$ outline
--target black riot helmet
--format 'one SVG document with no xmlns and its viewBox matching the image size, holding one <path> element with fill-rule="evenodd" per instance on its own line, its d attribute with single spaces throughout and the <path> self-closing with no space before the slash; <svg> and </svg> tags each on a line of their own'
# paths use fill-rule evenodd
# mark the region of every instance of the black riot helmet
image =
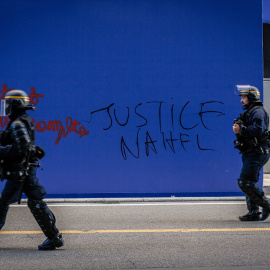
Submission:
<svg viewBox="0 0 270 270">
<path fill-rule="evenodd" d="M 30 99 L 29 97 L 24 91 L 20 90 L 12 90 L 8 92 L 7 92 L 3 100 L 1 100 L 1 115 L 4 116 L 10 116 L 10 115 L 18 113 L 22 111 L 31 110 L 35 110 L 35 106 L 34 108 L 30 103 Z"/>
<path fill-rule="evenodd" d="M 239 96 L 244 95 L 246 95 L 248 98 L 250 103 L 258 103 L 262 104 L 262 101 L 260 99 L 260 94 L 259 89 L 253 86 L 247 85 L 236 85 L 235 88 L 235 94 Z"/>
</svg>

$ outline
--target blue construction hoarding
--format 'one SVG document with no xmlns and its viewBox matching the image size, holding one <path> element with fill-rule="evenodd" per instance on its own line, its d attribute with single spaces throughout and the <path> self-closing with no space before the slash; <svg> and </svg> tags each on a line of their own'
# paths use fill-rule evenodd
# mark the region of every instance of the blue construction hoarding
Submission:
<svg viewBox="0 0 270 270">
<path fill-rule="evenodd" d="M 270 0 L 263 0 L 263 22 L 266 23 L 270 23 Z"/>
<path fill-rule="evenodd" d="M 2 96 L 10 89 L 21 89 L 26 91 L 37 108 L 31 115 L 35 122 L 36 142 L 46 150 L 46 155 L 42 162 L 43 169 L 38 171 L 39 180 L 46 186 L 49 196 L 64 197 L 163 196 L 194 196 L 240 195 L 237 181 L 241 166 L 241 157 L 233 147 L 234 134 L 232 130 L 233 119 L 242 111 L 238 96 L 234 96 L 234 85 L 239 84 L 251 84 L 262 90 L 263 83 L 262 42 L 262 2 L 257 0 L 228 0 L 224 1 L 208 0 L 142 0 L 128 1 L 122 0 L 108 1 L 104 0 L 88 1 L 84 0 L 64 1 L 12 1 L 2 0 L 0 9 L 1 57 L 0 84 Z M 6 118 L 1 118 L 2 129 L 6 124 Z"/>
</svg>

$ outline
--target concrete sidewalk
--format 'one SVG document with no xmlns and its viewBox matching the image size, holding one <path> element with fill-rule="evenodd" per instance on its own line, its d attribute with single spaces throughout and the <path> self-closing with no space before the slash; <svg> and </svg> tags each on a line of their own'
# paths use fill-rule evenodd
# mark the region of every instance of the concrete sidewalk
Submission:
<svg viewBox="0 0 270 270">
<path fill-rule="evenodd" d="M 239 197 L 160 197 L 138 198 L 48 198 L 43 200 L 47 202 L 48 203 L 101 203 L 110 204 L 131 203 L 138 203 L 161 202 L 200 202 L 223 201 L 244 201 L 246 197 L 242 196 L 237 196 Z M 28 199 L 22 199 L 22 203 L 26 203 Z"/>
<path fill-rule="evenodd" d="M 48 203 L 77 203 L 110 204 L 133 203 L 149 203 L 154 202 L 152 203 L 167 202 L 171 203 L 176 202 L 211 202 L 215 201 L 218 202 L 222 202 L 227 201 L 225 202 L 236 201 L 245 201 L 245 197 L 243 196 L 236 196 L 234 197 L 141 197 L 133 198 L 135 197 L 119 198 L 45 198 L 44 201 Z M 22 199 L 21 201 L 22 205 L 27 203 L 27 199 Z"/>
</svg>

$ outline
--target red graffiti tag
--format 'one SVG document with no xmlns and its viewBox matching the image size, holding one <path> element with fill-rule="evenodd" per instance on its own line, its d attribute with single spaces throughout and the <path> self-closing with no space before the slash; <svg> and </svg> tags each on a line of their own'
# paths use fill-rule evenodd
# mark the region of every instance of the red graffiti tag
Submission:
<svg viewBox="0 0 270 270">
<path fill-rule="evenodd" d="M 89 133 L 84 126 L 79 126 L 81 123 L 76 120 L 74 120 L 70 117 L 67 117 L 65 125 L 63 125 L 61 121 L 58 120 L 46 122 L 42 120 L 37 122 L 35 126 L 35 130 L 39 132 L 49 131 L 58 132 L 57 138 L 55 144 L 58 144 L 61 139 L 66 137 L 69 133 L 74 132 L 78 134 L 80 139 L 83 135 L 88 135 Z M 39 103 L 39 99 L 44 97 L 44 95 L 37 93 L 34 87 L 31 87 L 31 93 L 29 96 L 31 105 L 35 105 Z M 3 99 L 8 91 L 14 90 L 14 88 L 10 88 L 8 89 L 6 84 L 3 84 L 3 88 L 4 89 L 0 90 L 1 99 Z M 0 117 L 0 124 L 1 128 L 3 128 L 7 126 L 9 121 L 9 117 Z M 32 119 L 35 124 L 35 119 Z"/>
<path fill-rule="evenodd" d="M 11 88 L 9 89 L 7 89 L 7 85 L 5 84 L 3 84 L 3 88 L 4 89 L 0 90 L 0 93 L 2 93 L 1 97 L 1 101 L 3 99 L 8 91 L 15 90 Z"/>
<path fill-rule="evenodd" d="M 43 98 L 44 96 L 44 95 L 36 93 L 35 90 L 35 88 L 33 87 L 31 87 L 31 94 L 29 95 L 30 101 L 30 103 L 34 105 L 38 104 L 39 100 L 39 98 Z"/>
<path fill-rule="evenodd" d="M 40 121 L 36 124 L 35 129 L 40 132 L 44 132 L 45 130 L 52 131 L 58 131 L 58 135 L 55 144 L 58 144 L 61 139 L 67 136 L 70 132 L 74 132 L 80 135 L 80 138 L 85 135 L 88 135 L 89 133 L 84 126 L 78 127 L 81 123 L 76 120 L 74 120 L 70 117 L 69 116 L 66 120 L 65 126 L 63 125 L 61 121 L 49 121 L 46 125 L 46 121 Z"/>
<path fill-rule="evenodd" d="M 3 128 L 7 126 L 9 121 L 10 120 L 6 117 L 2 117 L 1 115 L 0 120 L 0 124 L 1 128 Z"/>
<path fill-rule="evenodd" d="M 34 105 L 38 104 L 39 100 L 39 98 L 43 98 L 44 96 L 44 95 L 37 93 L 36 92 L 34 87 L 31 87 L 31 94 L 29 95 L 30 101 L 30 103 Z M 15 90 L 14 88 L 10 88 L 8 89 L 6 84 L 3 84 L 3 88 L 4 89 L 0 90 L 1 95 L 1 99 L 3 99 L 8 91 Z"/>
</svg>

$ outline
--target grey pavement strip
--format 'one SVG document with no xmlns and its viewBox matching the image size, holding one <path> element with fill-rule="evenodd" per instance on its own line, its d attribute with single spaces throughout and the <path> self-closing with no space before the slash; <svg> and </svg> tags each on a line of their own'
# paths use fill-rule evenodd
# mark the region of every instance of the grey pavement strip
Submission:
<svg viewBox="0 0 270 270">
<path fill-rule="evenodd" d="M 269 270 L 270 268 L 270 266 L 226 266 L 222 267 L 198 267 L 172 268 L 156 268 L 138 269 L 134 269 L 136 268 L 130 269 L 126 269 L 122 268 L 122 270 Z M 112 268 L 111 270 L 113 270 Z"/>
<path fill-rule="evenodd" d="M 135 198 L 52 198 L 44 199 L 45 202 L 50 203 L 111 203 L 142 202 L 181 202 L 202 201 L 244 201 L 246 197 L 242 196 L 238 196 L 240 197 L 167 197 Z M 28 199 L 22 199 L 22 203 L 26 203 Z"/>
</svg>

